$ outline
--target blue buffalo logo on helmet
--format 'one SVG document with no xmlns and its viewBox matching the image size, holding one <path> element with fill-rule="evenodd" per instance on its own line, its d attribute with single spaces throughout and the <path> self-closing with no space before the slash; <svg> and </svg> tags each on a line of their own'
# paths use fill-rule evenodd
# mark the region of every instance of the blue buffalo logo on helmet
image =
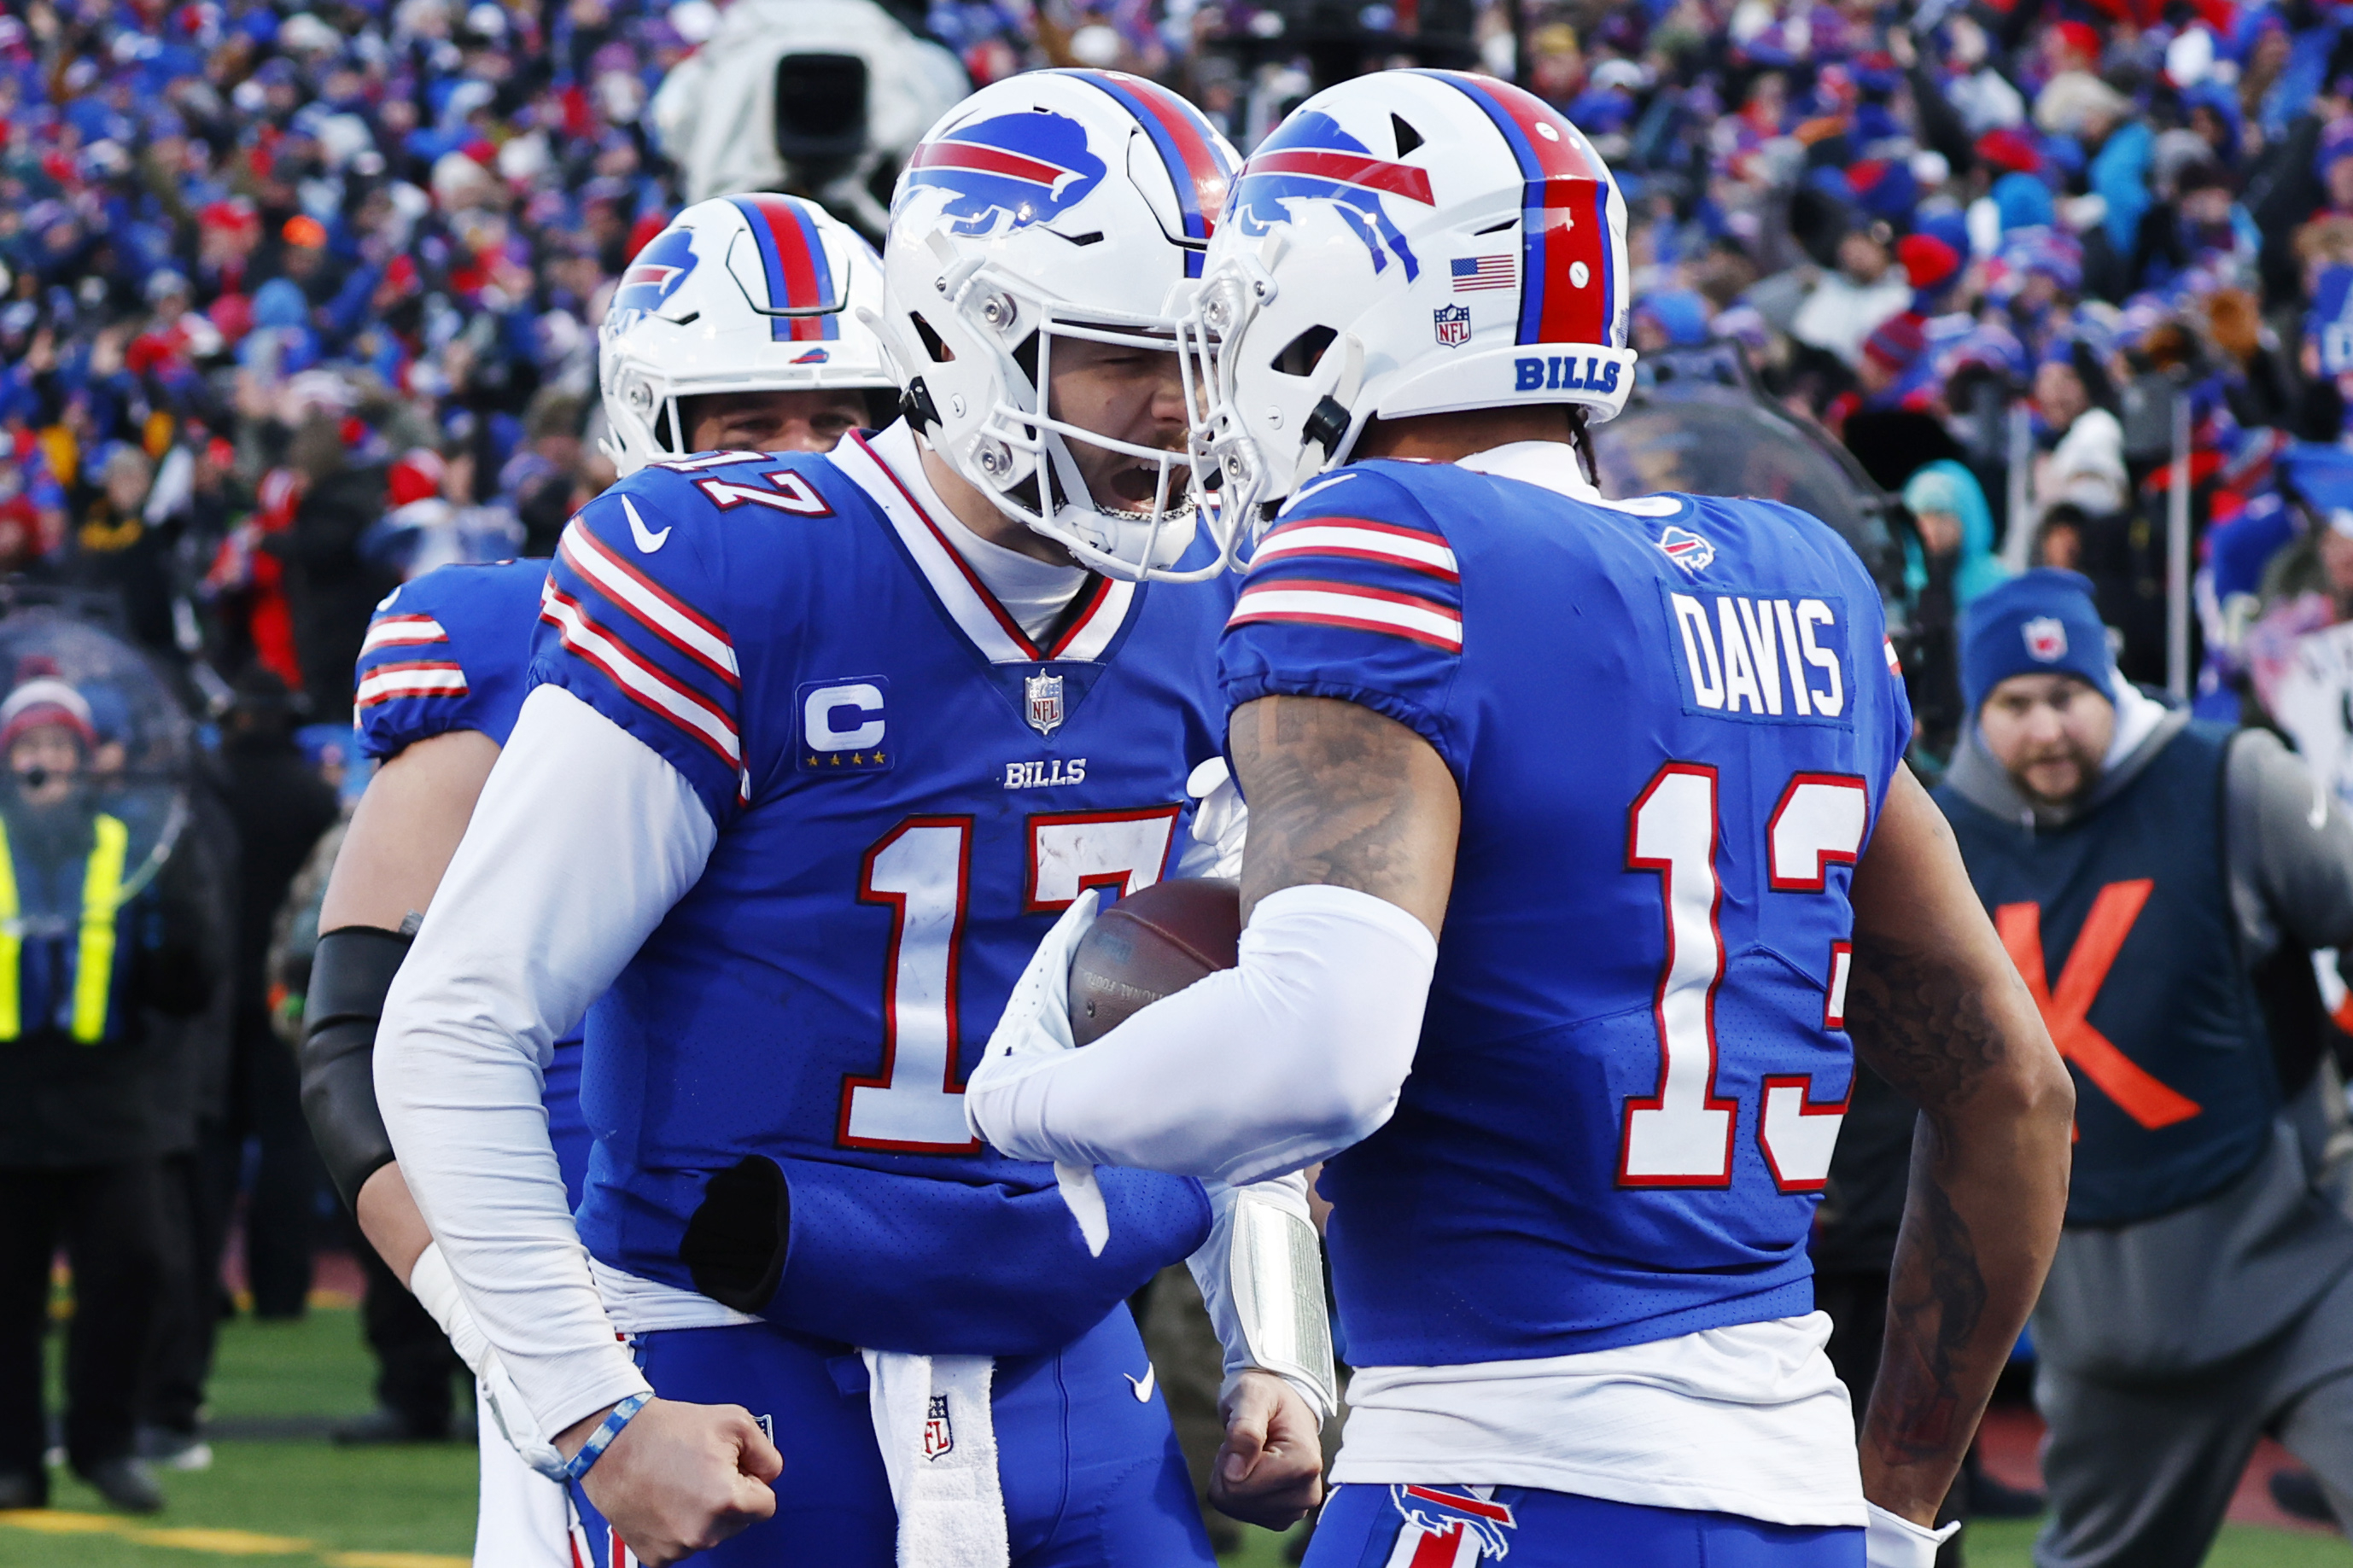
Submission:
<svg viewBox="0 0 2353 1568">
<path fill-rule="evenodd" d="M 960 125 L 917 148 L 906 165 L 893 209 L 905 206 L 920 191 L 935 190 L 946 195 L 939 214 L 952 233 L 961 236 L 988 236 L 1050 221 L 1093 192 L 1105 173 L 1103 163 L 1088 150 L 1083 125 L 1068 116 L 1042 110 L 997 116 Z"/>
<path fill-rule="evenodd" d="M 692 247 L 692 232 L 685 227 L 672 227 L 657 236 L 627 267 L 610 303 L 611 310 L 655 312 L 677 292 L 698 264 Z"/>
<path fill-rule="evenodd" d="M 1377 158 L 1327 114 L 1310 111 L 1293 114 L 1249 158 L 1234 188 L 1227 220 L 1252 237 L 1264 235 L 1273 227 L 1296 221 L 1294 204 L 1329 203 L 1369 251 L 1375 274 L 1384 271 L 1393 252 L 1410 283 L 1419 278 L 1419 264 L 1382 203 L 1385 195 L 1431 207 L 1434 198 L 1428 172 L 1411 165 Z"/>
</svg>

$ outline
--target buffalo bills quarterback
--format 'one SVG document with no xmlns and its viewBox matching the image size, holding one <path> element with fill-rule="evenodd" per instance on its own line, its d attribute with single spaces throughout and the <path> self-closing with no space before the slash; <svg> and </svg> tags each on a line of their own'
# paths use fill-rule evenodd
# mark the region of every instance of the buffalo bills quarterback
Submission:
<svg viewBox="0 0 2353 1568">
<path fill-rule="evenodd" d="M 1350 1423 L 1309 1563 L 1356 1566 L 1928 1563 L 1936 1511 L 2052 1257 L 2066 1187 L 2068 1078 L 1978 903 L 1936 809 L 1901 764 L 1911 727 L 1872 580 L 1826 526 L 1783 505 L 1677 495 L 1606 501 L 1594 488 L 1584 428 L 1620 409 L 1632 381 L 1623 197 L 1571 122 L 1519 89 L 1461 74 L 1396 71 L 1311 98 L 1244 165 L 1184 336 L 1207 403 L 1192 449 L 1244 515 L 1278 500 L 1219 648 L 1232 766 L 1250 808 L 1240 963 L 1144 1010 L 1082 1052 L 1057 1051 L 1049 1029 L 1083 906 L 1045 944 L 965 1098 L 976 1131 L 1008 1154 L 1252 1180 L 1321 1160 L 1341 1333 L 1354 1366 Z M 1860 1442 L 1827 1357 L 1805 1247 L 1858 1052 L 1926 1109 L 1882 1371 Z"/>
<path fill-rule="evenodd" d="M 376 1109 L 371 1056 L 383 1000 L 522 702 L 547 563 L 522 562 L 442 568 L 395 591 L 373 617 L 356 668 L 355 724 L 361 752 L 379 765 L 345 835 L 327 889 L 307 1012 L 303 1057 L 306 1109 L 332 1177 L 373 1243 L 483 1379 L 480 1406 L 527 1445 L 534 1440 L 473 1322 L 401 1178 Z M 689 207 L 646 246 L 624 275 L 601 330 L 608 449 L 620 474 L 708 448 L 829 451 L 844 432 L 879 420 L 899 395 L 876 334 L 849 312 L 881 303 L 881 260 L 860 237 L 810 202 L 757 194 Z M 475 1561 L 484 1568 L 572 1568 L 572 1524 L 563 1487 L 533 1475 L 491 1420 L 483 1422 Z M 589 1143 L 578 1104 L 579 1034 L 554 1041 L 542 1097 L 568 1203 L 577 1205 Z M 740 279 L 727 269 L 727 257 L 740 239 L 794 261 Z M 704 329 L 691 334 L 670 318 L 690 316 Z"/>
<path fill-rule="evenodd" d="M 661 1564 L 702 1549 L 725 1564 L 1207 1563 L 1192 1492 L 1124 1299 L 1164 1265 L 1190 1255 L 1229 1351 L 1230 1510 L 1280 1523 L 1296 1517 L 1320 1484 L 1314 1426 L 1333 1394 L 1304 1189 L 1017 1163 L 985 1150 L 965 1127 L 961 1083 L 1037 941 L 1071 902 L 1176 871 L 1219 754 L 1213 647 L 1232 595 L 1180 581 L 1219 573 L 1226 542 L 1190 514 L 1184 400 L 1166 301 L 1198 274 L 1232 161 L 1207 121 L 1164 89 L 1108 72 L 1021 76 L 974 96 L 931 132 L 902 174 L 885 247 L 881 331 L 907 381 L 904 421 L 818 458 L 725 450 L 649 464 L 588 505 L 568 529 L 545 587 L 529 695 L 386 1002 L 375 1076 L 393 1143 L 461 1294 L 576 1493 L 596 1552 Z M 586 1011 L 581 1098 L 593 1144 L 575 1226 L 548 1153 L 537 1094 L 552 1039 Z M 876 1215 L 871 1184 L 899 1182 L 904 1213 Z M 724 265 L 738 273 L 767 259 L 739 239 Z"/>
</svg>

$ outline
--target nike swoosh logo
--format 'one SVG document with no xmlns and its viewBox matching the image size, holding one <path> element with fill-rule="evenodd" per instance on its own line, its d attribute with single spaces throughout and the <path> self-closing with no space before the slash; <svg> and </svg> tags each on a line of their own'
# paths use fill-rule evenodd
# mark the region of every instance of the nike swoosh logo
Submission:
<svg viewBox="0 0 2353 1568">
<path fill-rule="evenodd" d="M 672 530 L 670 526 L 657 532 L 651 531 L 646 526 L 630 499 L 625 496 L 622 502 L 634 541 L 641 552 L 650 554 L 662 549 Z"/>
<path fill-rule="evenodd" d="M 1130 1374 L 1122 1374 L 1131 1384 L 1134 1397 L 1140 1403 L 1149 1403 L 1153 1395 L 1156 1381 L 1156 1367 L 1148 1365 L 1146 1373 L 1140 1381 Z"/>
</svg>

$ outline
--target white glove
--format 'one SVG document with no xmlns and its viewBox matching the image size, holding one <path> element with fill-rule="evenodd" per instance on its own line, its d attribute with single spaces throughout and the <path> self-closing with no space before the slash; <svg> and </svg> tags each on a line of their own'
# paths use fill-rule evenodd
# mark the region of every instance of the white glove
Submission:
<svg viewBox="0 0 2353 1568">
<path fill-rule="evenodd" d="M 1190 827 L 1191 842 L 1180 857 L 1176 873 L 1179 878 L 1240 878 L 1247 830 L 1247 808 L 1223 756 L 1213 756 L 1194 768 L 1187 782 L 1187 795 L 1200 802 Z"/>
<path fill-rule="evenodd" d="M 1919 1525 L 1867 1500 L 1866 1554 L 1868 1568 L 1933 1568 L 1938 1548 L 1962 1527 L 1957 1521 L 1935 1531 Z"/>
<path fill-rule="evenodd" d="M 565 1461 L 546 1439 L 467 1305 L 437 1241 L 426 1247 L 412 1267 L 408 1288 L 448 1336 L 455 1352 L 480 1380 L 491 1419 L 527 1464 L 539 1472 L 561 1479 Z"/>
<path fill-rule="evenodd" d="M 1013 990 L 982 1059 L 967 1080 L 964 1100 L 969 1131 L 985 1142 L 990 1138 L 985 1121 L 988 1090 L 1022 1078 L 1077 1047 L 1069 1017 L 1068 982 L 1075 950 L 1100 911 L 1096 889 L 1083 889 L 1039 946 Z M 1092 1167 L 1056 1162 L 1056 1183 L 1093 1256 L 1100 1256 L 1108 1241 L 1108 1212 Z"/>
</svg>

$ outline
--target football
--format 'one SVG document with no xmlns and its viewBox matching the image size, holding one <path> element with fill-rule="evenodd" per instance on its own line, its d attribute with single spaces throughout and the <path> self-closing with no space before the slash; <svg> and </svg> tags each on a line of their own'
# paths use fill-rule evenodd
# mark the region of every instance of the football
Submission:
<svg viewBox="0 0 2353 1568">
<path fill-rule="evenodd" d="M 1082 938 L 1073 956 L 1068 992 L 1073 1037 L 1081 1047 L 1090 1044 L 1145 1006 L 1213 973 L 1236 966 L 1241 921 L 1239 882 L 1224 879 L 1184 879 L 1160 882 L 1123 898 L 1104 910 Z"/>
</svg>

